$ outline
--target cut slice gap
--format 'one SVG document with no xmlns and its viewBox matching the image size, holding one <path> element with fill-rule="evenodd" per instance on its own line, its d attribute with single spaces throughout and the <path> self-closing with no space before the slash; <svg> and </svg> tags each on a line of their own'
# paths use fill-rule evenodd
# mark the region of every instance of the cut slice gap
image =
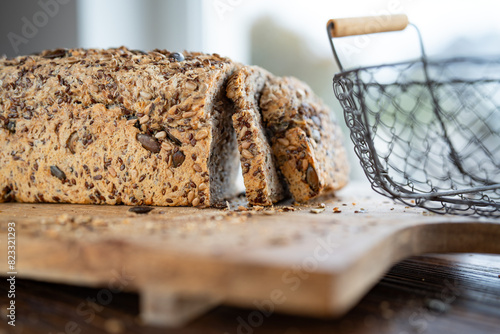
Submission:
<svg viewBox="0 0 500 334">
<path fill-rule="evenodd" d="M 211 106 L 212 140 L 210 149 L 209 164 L 210 186 L 210 206 L 218 205 L 237 195 L 239 190 L 236 181 L 239 175 L 237 145 L 236 136 L 231 120 L 231 116 L 234 111 L 234 107 L 230 100 L 226 97 L 226 88 L 227 80 L 225 80 L 224 85 L 219 85 L 217 93 L 212 94 L 216 97 L 212 102 Z"/>
</svg>

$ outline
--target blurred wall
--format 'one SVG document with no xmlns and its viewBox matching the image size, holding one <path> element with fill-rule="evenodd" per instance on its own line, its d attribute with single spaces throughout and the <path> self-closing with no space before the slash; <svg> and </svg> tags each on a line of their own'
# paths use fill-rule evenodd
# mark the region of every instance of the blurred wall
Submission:
<svg viewBox="0 0 500 334">
<path fill-rule="evenodd" d="M 0 55 L 7 55 L 9 57 L 37 52 L 45 49 L 65 47 L 68 48 L 78 46 L 77 29 L 77 5 L 75 0 L 3 0 L 0 6 Z"/>
<path fill-rule="evenodd" d="M 79 45 L 88 48 L 93 47 L 106 48 L 124 45 L 132 49 L 149 50 L 157 48 L 179 51 L 186 50 L 202 50 L 202 0 L 78 0 L 78 29 Z"/>
<path fill-rule="evenodd" d="M 104 48 L 124 45 L 134 49 L 149 50 L 157 48 L 163 48 L 171 50 L 203 50 L 203 0 L 41 0 L 4 0 L 0 5 L 0 55 L 5 55 L 9 57 L 37 52 L 45 49 L 83 47 L 99 47 Z"/>
</svg>

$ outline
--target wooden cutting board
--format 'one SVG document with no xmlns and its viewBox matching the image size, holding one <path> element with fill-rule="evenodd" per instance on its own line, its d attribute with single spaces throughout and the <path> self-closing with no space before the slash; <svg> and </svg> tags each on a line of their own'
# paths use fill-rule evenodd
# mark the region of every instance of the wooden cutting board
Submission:
<svg viewBox="0 0 500 334">
<path fill-rule="evenodd" d="M 2 246 L 6 244 L 8 222 L 16 222 L 16 265 L 17 277 L 85 286 L 102 287 L 95 299 L 96 303 L 106 305 L 114 294 L 124 290 L 138 292 L 141 300 L 141 315 L 146 323 L 158 325 L 181 325 L 220 303 L 254 308 L 256 318 L 278 312 L 318 317 L 339 317 L 357 303 L 394 263 L 409 256 L 425 253 L 461 252 L 500 253 L 500 220 L 433 215 L 421 209 L 405 207 L 377 195 L 366 184 L 350 185 L 335 196 L 323 198 L 306 206 L 295 206 L 288 202 L 260 211 L 235 211 L 244 200 L 230 202 L 230 209 L 156 208 L 148 214 L 136 214 L 128 211 L 130 207 L 51 204 L 31 204 L 9 203 L 0 204 L 0 238 Z M 8 273 L 6 246 L 0 254 L 0 274 Z M 323 202 L 326 208 L 316 210 Z"/>
</svg>

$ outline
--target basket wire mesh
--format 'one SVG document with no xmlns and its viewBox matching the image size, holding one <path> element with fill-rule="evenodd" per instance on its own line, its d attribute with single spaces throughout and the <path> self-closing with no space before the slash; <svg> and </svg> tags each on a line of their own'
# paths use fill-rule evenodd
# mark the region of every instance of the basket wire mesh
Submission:
<svg viewBox="0 0 500 334">
<path fill-rule="evenodd" d="M 500 59 L 472 58 L 456 58 L 431 62 L 426 56 L 418 27 L 412 25 L 417 32 L 422 55 L 419 60 L 376 66 L 364 67 L 340 72 L 333 77 L 333 90 L 343 109 L 345 119 L 356 154 L 365 173 L 375 191 L 409 206 L 418 206 L 437 213 L 484 216 L 500 218 Z M 336 53 L 331 33 L 333 26 L 328 26 L 328 32 L 334 55 L 342 71 L 342 66 Z"/>
</svg>

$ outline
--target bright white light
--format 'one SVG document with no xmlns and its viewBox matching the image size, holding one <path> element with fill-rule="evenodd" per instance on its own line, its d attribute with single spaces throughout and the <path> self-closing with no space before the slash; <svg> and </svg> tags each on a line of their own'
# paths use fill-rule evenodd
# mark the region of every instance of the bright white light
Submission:
<svg viewBox="0 0 500 334">
<path fill-rule="evenodd" d="M 284 26 L 303 36 L 311 50 L 323 55 L 330 55 L 331 51 L 327 40 L 325 27 L 328 20 L 335 17 L 346 17 L 376 15 L 382 15 L 390 13 L 406 13 L 411 21 L 421 29 L 427 53 L 431 55 L 440 53 L 454 40 L 461 38 L 473 41 L 487 36 L 500 35 L 500 21 L 497 16 L 500 11 L 500 2 L 492 0 L 477 0 L 473 1 L 447 0 L 361 0 L 354 1 L 326 0 L 291 1 L 283 0 L 205 0 L 204 5 L 205 18 L 204 41 L 204 51 L 223 53 L 241 61 L 248 61 L 248 36 L 250 27 L 257 18 L 268 15 Z M 498 42 L 484 45 L 484 49 L 490 53 L 500 54 L 500 46 Z M 389 52 L 404 52 L 404 47 L 395 44 Z M 476 52 L 484 54 L 483 50 L 470 50 L 471 56 Z M 225 4 L 222 10 L 216 5 Z"/>
</svg>

